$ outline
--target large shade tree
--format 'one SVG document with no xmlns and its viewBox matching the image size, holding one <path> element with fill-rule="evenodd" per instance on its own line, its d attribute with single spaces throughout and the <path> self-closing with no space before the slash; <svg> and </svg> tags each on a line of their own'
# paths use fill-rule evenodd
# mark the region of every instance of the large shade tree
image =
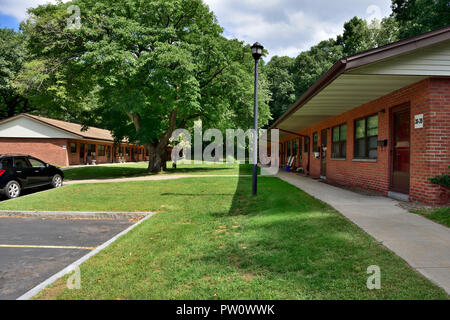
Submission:
<svg viewBox="0 0 450 320">
<path fill-rule="evenodd" d="M 413 36 L 417 34 L 437 29 L 441 27 L 450 25 L 450 1 L 446 0 L 392 0 L 392 16 L 399 23 L 400 29 L 400 38 L 405 38 Z"/>
<path fill-rule="evenodd" d="M 23 112 L 29 112 L 35 109 L 28 99 L 23 96 L 15 86 L 15 82 L 16 78 L 22 69 L 24 61 L 26 58 L 26 52 L 22 35 L 11 29 L 5 28 L 0 29 L 0 119 L 10 117 Z"/>
<path fill-rule="evenodd" d="M 271 112 L 272 120 L 277 120 L 296 99 L 295 90 L 294 67 L 295 59 L 290 57 L 285 56 L 281 57 L 275 56 L 264 66 L 263 70 L 269 81 L 269 89 L 272 95 L 272 99 L 269 103 Z"/>
<path fill-rule="evenodd" d="M 220 35 L 222 31 L 213 14 L 201 0 L 117 0 L 76 0 L 71 2 L 45 5 L 29 10 L 30 18 L 22 26 L 33 60 L 28 63 L 24 72 L 24 91 L 36 99 L 48 101 L 48 105 L 63 111 L 80 112 L 80 116 L 100 117 L 105 127 L 113 131 L 116 139 L 126 138 L 145 144 L 150 152 L 149 172 L 159 172 L 164 166 L 165 149 L 175 128 L 189 128 L 194 120 L 201 119 L 206 126 L 222 129 L 228 126 L 246 128 L 251 123 L 252 115 L 253 61 L 249 47 L 236 40 L 229 40 Z M 269 95 L 263 78 L 261 82 L 260 101 L 260 122 L 263 126 L 270 117 L 268 105 Z M 69 16 L 67 10 L 70 5 L 79 6 L 81 27 L 68 27 L 67 20 Z"/>
</svg>

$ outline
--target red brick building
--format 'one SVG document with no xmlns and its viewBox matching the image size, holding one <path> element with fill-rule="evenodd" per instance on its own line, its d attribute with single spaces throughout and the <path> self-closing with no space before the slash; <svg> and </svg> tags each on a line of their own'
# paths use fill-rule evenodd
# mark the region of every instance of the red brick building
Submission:
<svg viewBox="0 0 450 320">
<path fill-rule="evenodd" d="M 387 195 L 432 204 L 448 203 L 448 191 L 429 182 L 428 178 L 448 171 L 450 163 L 450 26 L 341 59 L 270 127 L 280 129 L 280 163 L 284 165 L 289 157 L 295 156 L 294 166 L 303 168 L 306 173 L 314 177 L 379 191 Z"/>
<path fill-rule="evenodd" d="M 25 154 L 33 156 L 51 164 L 62 166 L 97 163 L 96 164 L 119 162 L 123 161 L 127 162 L 134 161 L 149 161 L 149 155 L 143 146 L 125 142 L 115 143 L 110 131 L 90 126 L 86 131 L 82 131 L 82 126 L 78 124 L 26 114 L 20 114 L 0 122 L 0 154 Z"/>
</svg>

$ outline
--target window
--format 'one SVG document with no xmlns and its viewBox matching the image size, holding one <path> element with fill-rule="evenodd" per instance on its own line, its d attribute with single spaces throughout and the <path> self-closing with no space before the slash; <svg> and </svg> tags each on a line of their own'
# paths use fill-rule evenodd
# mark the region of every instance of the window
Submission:
<svg viewBox="0 0 450 320">
<path fill-rule="evenodd" d="M 291 143 L 289 140 L 287 143 L 287 156 L 290 157 L 291 155 Z"/>
<path fill-rule="evenodd" d="M 29 168 L 30 166 L 26 160 L 25 158 L 15 158 L 15 167 L 20 169 L 21 168 Z"/>
<path fill-rule="evenodd" d="M 332 158 L 340 158 L 345 159 L 346 157 L 346 148 L 347 130 L 347 126 L 346 124 L 342 124 L 342 125 L 334 127 L 332 133 Z"/>
<path fill-rule="evenodd" d="M 316 133 L 313 133 L 313 152 L 317 152 L 319 151 L 318 140 L 318 132 L 314 132 Z"/>
<path fill-rule="evenodd" d="M 297 155 L 298 145 L 298 139 L 294 139 L 293 142 L 293 154 L 296 158 Z"/>
<path fill-rule="evenodd" d="M 304 147 L 304 151 L 305 153 L 309 153 L 310 147 L 310 139 L 309 137 L 305 137 Z"/>
<path fill-rule="evenodd" d="M 77 152 L 77 148 L 76 143 L 72 143 L 74 142 L 70 143 L 70 147 L 71 153 L 75 153 Z"/>
<path fill-rule="evenodd" d="M 105 156 L 105 146 L 103 145 L 99 145 L 98 148 L 98 156 Z"/>
<path fill-rule="evenodd" d="M 0 169 L 6 169 L 11 168 L 13 167 L 13 163 L 12 158 L 5 158 L 0 161 Z"/>
<path fill-rule="evenodd" d="M 94 144 L 88 144 L 88 146 L 87 155 L 91 155 L 96 152 L 96 145 Z"/>
<path fill-rule="evenodd" d="M 354 158 L 359 159 L 377 159 L 377 151 L 378 129 L 378 116 L 374 115 L 361 119 L 355 120 L 355 137 Z"/>
<path fill-rule="evenodd" d="M 29 158 L 29 161 L 32 167 L 34 168 L 38 168 L 45 167 L 45 163 L 44 163 L 41 161 L 33 158 Z"/>
<path fill-rule="evenodd" d="M 124 155 L 128 156 L 130 151 L 130 148 L 128 147 L 126 147 L 126 154 Z"/>
</svg>

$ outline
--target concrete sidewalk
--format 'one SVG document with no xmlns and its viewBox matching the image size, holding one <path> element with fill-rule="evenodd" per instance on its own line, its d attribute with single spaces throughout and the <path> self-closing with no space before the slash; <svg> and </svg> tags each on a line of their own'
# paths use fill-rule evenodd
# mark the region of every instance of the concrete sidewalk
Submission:
<svg viewBox="0 0 450 320">
<path fill-rule="evenodd" d="M 64 185 L 82 184 L 91 183 L 112 183 L 119 182 L 142 181 L 148 181 L 169 180 L 185 178 L 191 178 L 214 177 L 250 177 L 250 175 L 237 175 L 239 174 L 231 175 L 204 175 L 196 174 L 198 175 L 192 174 L 161 174 L 159 175 L 153 175 L 138 177 L 123 178 L 105 179 L 98 179 L 78 180 L 64 181 Z"/>
<path fill-rule="evenodd" d="M 326 184 L 313 179 L 290 173 L 280 172 L 276 176 L 297 187 L 311 195 L 329 204 L 373 237 L 402 258 L 416 270 L 435 283 L 446 290 L 450 295 L 450 229 L 418 215 L 410 213 L 397 205 L 397 201 L 386 197 L 366 196 Z"/>
</svg>

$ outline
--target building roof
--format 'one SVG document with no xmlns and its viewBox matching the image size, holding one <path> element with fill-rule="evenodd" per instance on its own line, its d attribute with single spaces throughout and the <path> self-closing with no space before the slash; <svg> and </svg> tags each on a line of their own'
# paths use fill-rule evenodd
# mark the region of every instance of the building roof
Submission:
<svg viewBox="0 0 450 320">
<path fill-rule="evenodd" d="M 48 126 L 58 129 L 75 136 L 74 138 L 85 139 L 99 140 L 108 141 L 114 142 L 114 138 L 110 131 L 104 129 L 93 127 L 89 127 L 84 131 L 82 130 L 83 126 L 79 124 L 58 120 L 39 116 L 23 113 L 7 119 L 0 121 L 0 125 L 4 123 L 12 121 L 19 118 L 28 118 Z"/>
<path fill-rule="evenodd" d="M 447 66 L 450 61 L 450 25 L 442 28 L 383 46 L 340 59 L 301 96 L 289 109 L 272 124 L 270 128 L 282 128 L 293 131 L 305 128 L 299 121 L 300 115 L 308 126 L 315 124 L 337 115 L 408 85 L 431 76 L 450 76 L 450 71 Z M 289 121 L 290 116 L 296 116 L 295 120 Z M 442 54 L 438 58 L 437 52 Z M 444 62 L 439 64 L 439 60 Z"/>
<path fill-rule="evenodd" d="M 34 119 L 63 130 L 80 136 L 86 139 L 92 139 L 101 140 L 114 141 L 114 138 L 109 130 L 93 127 L 88 127 L 86 131 L 82 131 L 83 126 L 79 124 L 64 121 L 27 114 L 22 114 L 25 116 L 30 117 Z"/>
</svg>

